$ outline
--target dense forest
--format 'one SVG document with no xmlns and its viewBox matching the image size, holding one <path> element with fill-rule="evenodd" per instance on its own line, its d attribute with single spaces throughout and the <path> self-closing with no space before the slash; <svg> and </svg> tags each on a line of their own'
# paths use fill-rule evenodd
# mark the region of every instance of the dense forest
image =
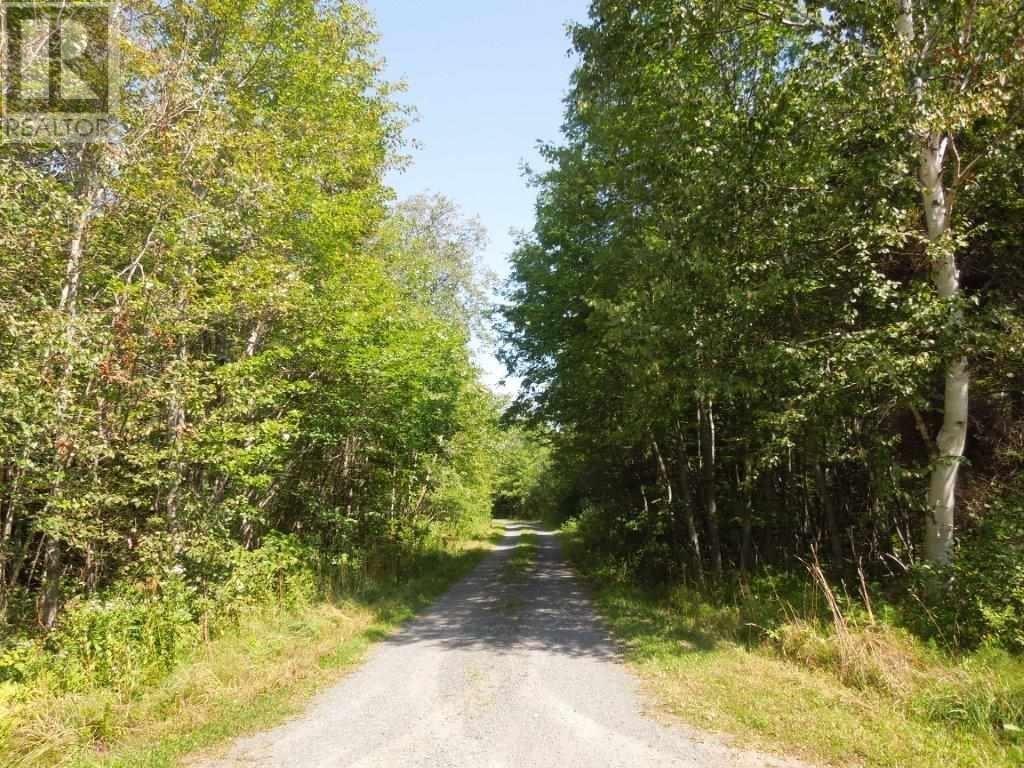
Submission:
<svg viewBox="0 0 1024 768">
<path fill-rule="evenodd" d="M 519 236 L 503 288 L 481 265 L 483 225 L 440 194 L 399 199 L 386 180 L 409 162 L 411 112 L 385 74 L 372 10 L 360 0 L 127 0 L 116 7 L 121 97 L 111 142 L 0 144 L 0 766 L 174 766 L 195 750 L 277 722 L 493 551 L 489 580 L 426 634 L 435 659 L 493 667 L 494 690 L 560 679 L 512 667 L 537 655 L 575 681 L 600 671 L 620 697 L 632 696 L 604 644 L 607 627 L 665 709 L 699 727 L 824 764 L 1010 766 L 1024 761 L 1024 140 L 1024 8 L 1018 0 L 591 0 L 588 20 L 568 26 L 574 61 L 561 139 L 542 145 L 543 166 L 526 173 L 537 194 L 535 228 Z M 519 389 L 508 401 L 483 384 L 476 351 L 495 347 Z M 468 695 L 450 697 L 471 709 L 505 704 Z M 553 729 L 570 727 L 565 705 L 546 714 Z M 484 673 L 474 667 L 451 686 L 460 692 Z M 576 590 L 563 550 L 591 590 Z M 501 529 L 492 518 L 544 520 Z"/>
<path fill-rule="evenodd" d="M 553 430 L 562 515 L 581 516 L 588 544 L 650 583 L 717 581 L 769 567 L 797 568 L 818 560 L 841 579 L 859 573 L 890 591 L 912 588 L 931 602 L 941 633 L 970 644 L 990 638 L 1024 647 L 1024 491 L 1020 473 L 1024 435 L 1024 261 L 1024 29 L 1019 2 L 698 2 L 597 0 L 589 23 L 570 30 L 580 61 L 567 102 L 564 140 L 545 148 L 552 169 L 536 174 L 538 225 L 519 245 L 506 315 L 505 358 L 524 381 L 517 411 Z"/>
<path fill-rule="evenodd" d="M 126 4 L 120 52 L 125 79 L 119 141 L 78 145 L 4 144 L 0 153 L 0 625 L 10 644 L 0 650 L 0 679 L 26 675 L 42 629 L 47 648 L 81 659 L 74 676 L 117 681 L 137 660 L 118 665 L 118 653 L 168 665 L 197 627 L 214 634 L 244 607 L 333 583 L 399 575 L 406 557 L 439 536 L 454 536 L 489 518 L 500 407 L 478 381 L 467 343 L 483 318 L 486 278 L 475 266 L 484 232 L 442 197 L 421 197 L 396 203 L 382 176 L 402 163 L 404 113 L 381 74 L 371 16 L 356 3 L 241 2 Z"/>
</svg>

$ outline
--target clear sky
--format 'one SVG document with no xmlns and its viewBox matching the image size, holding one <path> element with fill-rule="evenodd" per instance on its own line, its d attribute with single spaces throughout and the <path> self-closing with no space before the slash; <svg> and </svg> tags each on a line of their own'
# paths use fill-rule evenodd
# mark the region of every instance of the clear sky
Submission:
<svg viewBox="0 0 1024 768">
<path fill-rule="evenodd" d="M 510 230 L 532 228 L 534 191 L 528 188 L 520 170 L 524 161 L 537 168 L 540 164 L 536 149 L 537 140 L 555 140 L 559 136 L 563 100 L 574 63 L 565 30 L 566 21 L 586 19 L 588 0 L 366 0 L 378 19 L 381 52 L 387 61 L 387 78 L 406 80 L 408 88 L 401 100 L 417 109 L 418 121 L 409 128 L 409 136 L 422 146 L 412 151 L 412 167 L 388 179 L 401 198 L 428 191 L 445 195 L 459 205 L 467 216 L 478 216 L 489 233 L 490 243 L 483 260 L 501 278 L 507 274 L 507 257 L 514 246 Z M 493 386 L 505 373 L 491 355 L 480 355 L 487 382 Z"/>
</svg>

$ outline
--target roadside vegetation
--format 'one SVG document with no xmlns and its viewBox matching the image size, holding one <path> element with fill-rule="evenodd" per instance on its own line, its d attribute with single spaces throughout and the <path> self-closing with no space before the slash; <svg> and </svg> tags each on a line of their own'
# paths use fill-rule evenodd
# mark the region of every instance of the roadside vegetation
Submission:
<svg viewBox="0 0 1024 768">
<path fill-rule="evenodd" d="M 159 764 L 187 748 L 280 713 L 314 684 L 317 666 L 343 667 L 368 640 L 448 583 L 473 557 L 462 545 L 487 530 L 500 467 L 501 403 L 479 382 L 468 341 L 482 329 L 488 278 L 477 265 L 484 232 L 440 196 L 397 201 L 382 177 L 402 163 L 404 114 L 381 72 L 372 16 L 359 2 L 128 2 L 117 4 L 122 87 L 117 142 L 80 145 L 10 144 L 0 145 L 0 761 L 6 766 L 55 766 L 118 755 L 128 743 L 146 744 L 123 765 Z"/>
<path fill-rule="evenodd" d="M 1020 764 L 1024 701 L 1024 441 L 1024 280 L 1024 188 L 1024 10 L 1015 2 L 789 2 L 593 0 L 588 20 L 569 30 L 579 61 L 566 102 L 563 138 L 544 149 L 550 165 L 532 178 L 538 189 L 536 226 L 514 253 L 504 330 L 505 360 L 524 383 L 513 413 L 546 433 L 551 467 L 538 477 L 534 513 L 570 523 L 576 567 L 594 579 L 603 611 L 665 707 L 697 725 L 832 764 L 1001 766 Z"/>
<path fill-rule="evenodd" d="M 179 765 L 182 756 L 219 745 L 231 737 L 267 727 L 300 710 L 312 694 L 328 686 L 360 659 L 370 644 L 387 636 L 397 625 L 427 605 L 476 564 L 496 540 L 482 524 L 475 537 L 452 544 L 434 538 L 410 559 L 402 580 L 359 581 L 334 594 L 309 594 L 305 582 L 316 574 L 295 572 L 278 582 L 277 600 L 252 604 L 211 640 L 203 635 L 209 629 L 188 624 L 177 629 L 177 650 L 171 666 L 154 668 L 133 665 L 146 649 L 139 640 L 119 644 L 121 671 L 132 674 L 67 690 L 68 666 L 97 660 L 72 657 L 88 654 L 88 645 L 73 638 L 59 637 L 66 657 L 62 666 L 42 657 L 43 669 L 26 685 L 0 684 L 0 767 L 9 768 L 93 767 L 162 768 Z M 154 633 L 150 643 L 158 644 L 161 638 Z"/>
<path fill-rule="evenodd" d="M 953 653 L 922 641 L 900 626 L 892 605 L 835 591 L 832 585 L 795 574 L 762 574 L 745 583 L 734 583 L 711 590 L 683 586 L 641 587 L 616 562 L 599 560 L 587 548 L 579 524 L 571 522 L 565 530 L 565 545 L 572 561 L 592 585 L 597 608 L 613 633 L 625 644 L 628 659 L 644 681 L 650 697 L 666 712 L 695 727 L 736 738 L 738 744 L 801 758 L 813 765 L 942 768 L 1019 766 L 1024 755 L 1024 660 L 994 646 L 968 653 Z"/>
</svg>

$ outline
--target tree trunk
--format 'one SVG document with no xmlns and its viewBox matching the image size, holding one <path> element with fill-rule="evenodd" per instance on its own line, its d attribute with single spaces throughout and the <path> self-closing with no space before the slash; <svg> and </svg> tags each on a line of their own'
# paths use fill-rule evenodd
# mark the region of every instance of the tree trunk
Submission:
<svg viewBox="0 0 1024 768">
<path fill-rule="evenodd" d="M 0 508 L 5 510 L 2 518 L 3 522 L 0 526 L 0 625 L 5 625 L 8 601 L 8 595 L 13 582 L 8 564 L 13 560 L 13 553 L 12 540 L 14 527 L 15 509 L 15 491 L 13 487 L 6 498 L 0 497 Z M 11 480 L 15 472 L 8 467 L 4 467 L 2 475 L 5 487 L 10 487 L 16 484 Z"/>
<path fill-rule="evenodd" d="M 57 447 L 56 463 L 63 467 L 65 475 L 69 474 L 74 460 L 73 440 L 61 432 L 73 398 L 74 348 L 77 343 L 77 300 L 79 292 L 85 252 L 85 241 L 90 223 L 99 209 L 101 197 L 87 173 L 82 190 L 85 204 L 76 221 L 68 247 L 68 255 L 59 308 L 65 317 L 64 342 L 65 365 L 57 392 L 55 425 L 58 431 L 55 442 Z M 63 561 L 63 544 L 57 539 L 47 534 L 44 558 L 43 589 L 39 604 L 38 619 L 41 626 L 49 629 L 54 625 L 60 605 Z M 59 480 L 52 489 L 51 498 L 56 502 L 67 490 Z"/>
<path fill-rule="evenodd" d="M 683 537 L 678 518 L 674 513 L 675 495 L 670 476 L 656 439 L 652 438 L 651 445 L 656 461 L 659 479 L 663 485 L 666 504 L 670 514 L 671 532 L 674 552 L 678 557 L 682 552 Z"/>
<path fill-rule="evenodd" d="M 712 401 L 708 399 L 699 412 L 701 431 L 701 463 L 704 501 L 708 539 L 713 571 L 716 578 L 721 579 L 723 570 L 717 503 L 715 468 L 716 454 L 716 436 Z"/>
<path fill-rule="evenodd" d="M 48 535 L 44 551 L 43 581 L 42 592 L 38 612 L 38 618 L 39 624 L 47 629 L 52 628 L 55 623 L 60 603 L 63 562 L 63 553 L 60 541 Z"/>
<path fill-rule="evenodd" d="M 261 317 L 255 324 L 247 340 L 245 352 L 245 357 L 250 358 L 254 357 L 258 349 L 260 343 L 266 331 L 266 324 L 265 319 Z"/>
<path fill-rule="evenodd" d="M 966 441 L 969 376 L 966 359 L 958 358 L 952 362 L 946 372 L 943 424 L 937 439 L 939 454 L 931 473 L 928 496 L 929 515 L 926 521 L 926 558 L 934 563 L 949 564 L 953 554 L 957 479 Z"/>
<path fill-rule="evenodd" d="M 14 538 L 18 541 L 17 546 L 13 553 L 11 564 L 7 578 L 8 591 L 12 590 L 18 583 L 31 547 L 31 533 L 28 532 L 28 526 L 24 523 L 19 526 L 22 530 L 16 533 Z"/>
<path fill-rule="evenodd" d="M 969 402 L 969 373 L 966 356 L 954 353 L 946 368 L 943 402 L 943 423 L 936 441 L 937 456 L 933 463 L 927 497 L 925 556 L 931 562 L 946 564 L 952 560 L 954 540 L 957 478 L 966 442 Z M 933 264 L 932 279 L 938 294 L 943 300 L 954 300 L 960 295 L 960 281 L 953 240 L 950 236 L 950 207 L 943 178 L 946 154 L 951 138 L 942 131 L 930 130 L 916 138 L 923 210 Z M 906 46 L 912 45 L 916 35 L 912 0 L 899 0 L 897 32 Z M 918 73 L 913 73 L 913 98 L 920 103 L 924 85 Z"/>
<path fill-rule="evenodd" d="M 698 583 L 703 583 L 704 577 L 699 533 L 696 524 L 694 515 L 689 468 L 689 461 L 685 434 L 682 426 L 678 424 L 678 465 L 679 497 L 677 508 L 685 527 L 691 553 L 693 571 Z"/>
<path fill-rule="evenodd" d="M 837 569 L 842 567 L 844 556 L 842 537 L 838 524 L 835 508 L 828 484 L 828 473 L 823 464 L 820 457 L 815 457 L 814 467 L 815 473 L 815 481 L 828 535 L 831 552 L 832 566 Z"/>
<path fill-rule="evenodd" d="M 744 469 L 743 486 L 739 489 L 742 500 L 741 530 L 740 567 L 742 574 L 747 575 L 751 572 L 753 563 L 752 529 L 753 521 L 753 463 L 749 454 L 745 452 L 743 464 Z"/>
<path fill-rule="evenodd" d="M 656 460 L 659 478 L 663 485 L 666 501 L 666 507 L 669 512 L 673 555 L 675 561 L 685 568 L 684 564 L 686 559 L 685 553 L 687 549 L 686 542 L 687 537 L 684 528 L 684 515 L 679 512 L 679 506 L 687 501 L 678 498 L 674 491 L 670 474 L 659 446 L 657 440 L 652 438 L 651 446 Z"/>
<path fill-rule="evenodd" d="M 927 503 L 925 555 L 929 561 L 944 564 L 949 563 L 953 553 L 957 478 L 966 442 L 969 400 L 969 376 L 967 359 L 958 354 L 949 362 L 946 370 L 943 403 L 943 421 L 937 440 L 937 456 L 931 471 Z M 933 282 L 940 297 L 948 301 L 957 299 L 960 292 L 960 281 L 952 242 L 949 236 L 949 211 L 942 177 L 945 154 L 948 147 L 948 137 L 932 132 L 922 144 L 920 174 L 924 212 L 927 224 L 929 241 L 938 251 L 932 270 Z"/>
</svg>

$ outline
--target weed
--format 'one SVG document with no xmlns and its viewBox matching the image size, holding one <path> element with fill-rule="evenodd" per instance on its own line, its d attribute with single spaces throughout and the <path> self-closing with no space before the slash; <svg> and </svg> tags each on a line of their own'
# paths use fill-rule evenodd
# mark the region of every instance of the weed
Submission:
<svg viewBox="0 0 1024 768">
<path fill-rule="evenodd" d="M 520 541 L 507 559 L 503 573 L 503 578 L 507 581 L 521 581 L 529 572 L 535 563 L 537 555 L 537 533 L 530 531 L 523 531 L 520 536 Z"/>
<path fill-rule="evenodd" d="M 37 675 L 28 683 L 0 683 L 0 766 L 7 768 L 171 768 L 188 752 L 214 746 L 236 735 L 272 725 L 297 710 L 317 690 L 330 684 L 361 658 L 371 643 L 386 636 L 397 624 L 424 607 L 472 567 L 489 548 L 491 542 L 479 541 L 429 549 L 408 565 L 410 577 L 398 583 L 364 584 L 361 592 L 324 602 L 298 603 L 291 607 L 254 607 L 239 613 L 234 630 L 195 645 L 160 680 L 135 686 L 128 695 L 112 687 L 94 686 L 82 691 L 67 692 L 52 672 Z"/>
<path fill-rule="evenodd" d="M 1024 709 L 1024 664 L 1005 652 L 987 650 L 958 658 L 929 645 L 885 621 L 887 608 L 835 593 L 822 573 L 801 581 L 792 575 L 769 574 L 750 583 L 709 593 L 686 587 L 650 592 L 634 584 L 615 563 L 597 562 L 570 526 L 566 532 L 566 552 L 591 583 L 600 612 L 627 649 L 627 656 L 663 710 L 701 728 L 730 735 L 749 746 L 802 757 L 811 762 L 884 768 L 1009 768 L 1024 763 L 1021 729 Z"/>
</svg>

